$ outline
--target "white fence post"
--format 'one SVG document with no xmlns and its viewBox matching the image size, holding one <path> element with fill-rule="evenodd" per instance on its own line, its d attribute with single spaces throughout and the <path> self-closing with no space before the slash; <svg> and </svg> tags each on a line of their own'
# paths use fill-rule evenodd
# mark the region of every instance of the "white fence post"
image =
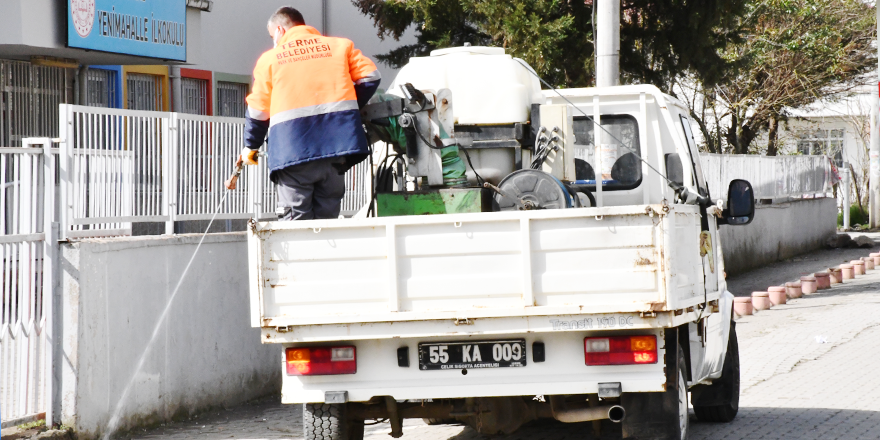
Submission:
<svg viewBox="0 0 880 440">
<path fill-rule="evenodd" d="M 163 166 L 162 173 L 163 177 L 162 196 L 164 198 L 163 215 L 169 216 L 165 224 L 165 234 L 170 235 L 174 234 L 174 220 L 177 208 L 176 199 L 176 189 L 177 185 L 176 174 L 176 162 L 178 151 L 177 146 L 179 122 L 176 113 L 171 113 L 169 119 L 163 119 L 163 142 L 162 160 Z"/>
<path fill-rule="evenodd" d="M 63 240 L 67 238 L 67 232 L 70 228 L 68 221 L 73 218 L 72 207 L 70 200 L 70 195 L 71 187 L 70 182 L 71 176 L 70 172 L 71 142 L 71 138 L 73 131 L 73 116 L 72 107 L 68 104 L 62 104 L 59 109 L 60 121 L 59 133 L 60 141 L 60 148 L 57 166 L 59 166 L 60 189 L 59 196 L 60 208 L 58 213 L 59 231 L 59 240 Z"/>
<path fill-rule="evenodd" d="M 54 302 L 55 296 L 54 285 L 54 276 L 58 245 L 54 226 L 55 218 L 55 172 L 56 162 L 52 150 L 52 141 L 48 139 L 43 139 L 43 162 L 44 166 L 43 201 L 43 231 L 44 235 L 43 246 L 43 272 L 42 276 L 43 298 L 43 330 L 45 341 L 44 391 L 45 395 L 44 401 L 46 426 L 52 428 L 54 421 L 54 350 L 55 346 L 54 329 Z"/>
</svg>

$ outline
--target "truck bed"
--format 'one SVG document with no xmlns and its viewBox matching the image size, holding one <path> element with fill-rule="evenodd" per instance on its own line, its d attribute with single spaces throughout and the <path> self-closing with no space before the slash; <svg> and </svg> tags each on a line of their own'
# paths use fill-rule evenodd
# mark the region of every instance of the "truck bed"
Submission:
<svg viewBox="0 0 880 440">
<path fill-rule="evenodd" d="M 695 206 L 641 205 L 637 206 L 443 215 L 253 223 L 249 231 L 250 277 L 252 326 L 283 331 L 296 326 L 332 326 L 375 323 L 385 325 L 409 321 L 460 320 L 464 323 L 477 318 L 523 318 L 556 315 L 576 318 L 580 315 L 653 313 L 682 310 L 718 297 L 718 292 L 703 291 L 703 265 L 699 250 L 700 216 Z"/>
</svg>

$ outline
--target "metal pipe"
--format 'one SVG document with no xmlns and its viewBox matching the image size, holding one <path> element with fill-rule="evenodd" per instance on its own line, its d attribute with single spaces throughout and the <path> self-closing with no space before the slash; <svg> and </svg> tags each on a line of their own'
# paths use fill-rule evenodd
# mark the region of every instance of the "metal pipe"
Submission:
<svg viewBox="0 0 880 440">
<path fill-rule="evenodd" d="M 880 78 L 875 76 L 873 85 L 869 88 L 872 95 L 871 101 L 870 122 L 870 134 L 869 157 L 870 164 L 869 173 L 869 201 L 870 211 L 869 215 L 871 228 L 876 228 L 880 223 L 880 122 L 877 121 L 880 116 L 880 101 L 877 96 L 880 96 L 880 89 L 878 89 Z M 876 8 L 876 18 L 880 21 L 880 8 Z M 878 59 L 878 72 L 880 72 L 880 59 Z M 880 54 L 880 46 L 878 46 L 878 54 Z"/>
<path fill-rule="evenodd" d="M 851 203 L 850 199 L 851 185 L 851 174 L 847 163 L 844 163 L 840 170 L 841 178 L 841 188 L 843 193 L 842 196 L 842 212 L 843 222 L 842 229 L 847 232 L 850 228 L 850 211 Z"/>
<path fill-rule="evenodd" d="M 183 106 L 182 99 L 181 70 L 179 66 L 170 66 L 169 73 L 172 95 L 172 107 L 171 105 L 172 112 L 182 112 Z M 160 107 L 159 111 L 163 111 Z"/>
<path fill-rule="evenodd" d="M 88 65 L 82 65 L 78 70 L 78 75 L 76 83 L 78 85 L 77 104 L 85 106 L 89 105 L 88 94 L 88 72 L 89 68 Z"/>
<path fill-rule="evenodd" d="M 550 396 L 550 401 L 551 411 L 554 419 L 564 423 L 575 423 L 608 419 L 615 423 L 621 422 L 626 417 L 625 409 L 619 405 L 606 405 L 593 407 L 581 406 L 574 408 L 569 408 L 565 406 L 564 396 Z"/>
<path fill-rule="evenodd" d="M 322 20 L 321 33 L 327 37 L 329 30 L 328 28 L 329 24 L 328 1 L 326 0 L 322 0 L 321 4 Z"/>
<path fill-rule="evenodd" d="M 596 26 L 597 30 L 596 41 L 596 87 L 619 86 L 619 59 L 620 37 L 620 0 L 599 0 L 595 3 L 597 8 L 596 19 Z"/>
</svg>

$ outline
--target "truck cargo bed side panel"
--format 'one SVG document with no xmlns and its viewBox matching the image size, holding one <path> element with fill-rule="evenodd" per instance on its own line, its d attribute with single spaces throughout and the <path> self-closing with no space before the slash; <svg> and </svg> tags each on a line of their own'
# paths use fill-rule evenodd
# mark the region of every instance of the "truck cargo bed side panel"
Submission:
<svg viewBox="0 0 880 440">
<path fill-rule="evenodd" d="M 452 313 L 457 317 L 545 315 L 557 313 L 598 313 L 662 311 L 671 304 L 689 304 L 703 301 L 703 292 L 694 290 L 703 282 L 700 255 L 670 255 L 671 248 L 697 249 L 691 242 L 699 239 L 699 217 L 693 207 L 677 206 L 667 215 L 661 215 L 662 206 L 619 208 L 597 208 L 485 214 L 469 214 L 379 218 L 366 221 L 340 221 L 276 222 L 256 224 L 251 251 L 259 254 L 259 272 L 252 280 L 252 295 L 259 295 L 261 326 L 277 326 L 437 319 Z M 671 285 L 676 296 L 666 298 Z"/>
</svg>

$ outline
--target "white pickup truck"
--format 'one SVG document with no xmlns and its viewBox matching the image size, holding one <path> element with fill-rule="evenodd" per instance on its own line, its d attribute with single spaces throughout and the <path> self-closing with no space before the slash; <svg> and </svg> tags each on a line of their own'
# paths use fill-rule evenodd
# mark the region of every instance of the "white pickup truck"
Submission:
<svg viewBox="0 0 880 440">
<path fill-rule="evenodd" d="M 585 151 L 582 161 L 593 165 L 592 187 L 589 206 L 564 209 L 516 209 L 493 212 L 280 222 L 251 222 L 249 240 L 251 324 L 262 329 L 261 342 L 282 345 L 283 403 L 304 404 L 305 439 L 359 440 L 366 420 L 389 420 L 393 437 L 402 436 L 401 419 L 416 418 L 465 423 L 484 434 L 510 433 L 531 420 L 550 417 L 566 423 L 608 420 L 619 422 L 625 439 L 685 439 L 688 431 L 688 397 L 699 419 L 725 423 L 736 417 L 739 394 L 739 359 L 732 315 L 732 296 L 726 289 L 718 226 L 749 223 L 755 212 L 750 184 L 734 180 L 725 203 L 710 200 L 685 106 L 651 86 L 622 86 L 604 89 L 543 90 L 543 105 L 569 105 L 572 145 Z M 602 174 L 602 151 L 593 145 L 593 117 L 639 157 L 630 179 Z"/>
</svg>

